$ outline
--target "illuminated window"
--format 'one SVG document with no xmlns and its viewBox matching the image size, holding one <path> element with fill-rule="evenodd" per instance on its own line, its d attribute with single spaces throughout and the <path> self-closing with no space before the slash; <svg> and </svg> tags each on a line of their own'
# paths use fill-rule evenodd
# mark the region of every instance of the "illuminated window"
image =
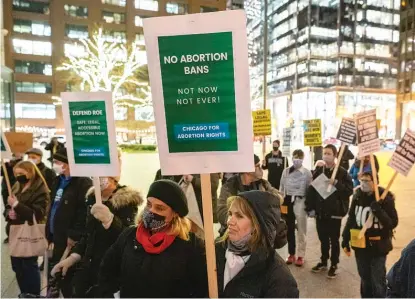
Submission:
<svg viewBox="0 0 415 299">
<path fill-rule="evenodd" d="M 18 19 L 14 20 L 13 30 L 14 32 L 31 34 L 35 35 L 44 36 L 50 36 L 51 34 L 51 28 L 49 24 L 45 22 L 39 21 L 23 20 Z"/>
<path fill-rule="evenodd" d="M 135 8 L 137 9 L 153 11 L 158 11 L 158 1 L 154 0 L 135 0 Z"/>
<path fill-rule="evenodd" d="M 127 115 L 128 109 L 127 107 L 123 107 L 115 106 L 114 109 L 114 116 L 115 120 L 125 120 L 127 119 Z"/>
<path fill-rule="evenodd" d="M 122 31 L 113 31 L 105 30 L 102 36 L 105 41 L 110 42 L 126 43 L 126 33 Z"/>
<path fill-rule="evenodd" d="M 16 88 L 16 92 L 38 93 L 51 93 L 52 91 L 52 87 L 50 83 L 30 82 L 15 82 Z"/>
<path fill-rule="evenodd" d="M 88 16 L 88 8 L 83 6 L 70 5 L 66 4 L 64 6 L 65 14 L 69 16 L 81 18 L 87 18 Z"/>
<path fill-rule="evenodd" d="M 144 45 L 145 44 L 144 35 L 142 34 L 136 34 L 135 38 L 135 42 L 140 45 Z"/>
<path fill-rule="evenodd" d="M 29 54 L 34 55 L 51 56 L 52 46 L 50 42 L 38 41 L 27 40 L 21 39 L 15 39 L 17 38 L 13 39 L 13 47 L 15 52 L 21 54 Z"/>
<path fill-rule="evenodd" d="M 38 104 L 20 103 L 16 103 L 15 106 L 15 114 L 16 118 L 22 118 L 45 119 L 55 119 L 56 115 L 55 106 L 50 104 Z"/>
<path fill-rule="evenodd" d="M 144 26 L 143 25 L 143 18 L 139 16 L 135 16 L 135 26 L 140 27 Z"/>
<path fill-rule="evenodd" d="M 15 63 L 15 72 L 17 73 L 34 74 L 38 74 L 51 76 L 52 74 L 52 65 L 49 63 L 40 62 L 34 61 L 26 61 L 16 60 Z"/>
<path fill-rule="evenodd" d="M 125 14 L 123 13 L 117 13 L 113 12 L 103 11 L 102 13 L 102 17 L 105 22 L 107 23 L 124 24 L 125 22 Z"/>
<path fill-rule="evenodd" d="M 75 57 L 83 57 L 87 56 L 87 53 L 83 45 L 69 43 L 65 43 L 64 48 L 64 50 L 65 56 L 69 56 L 69 54 Z"/>
<path fill-rule="evenodd" d="M 49 3 L 41 2 L 26 0 L 13 0 L 13 10 L 18 11 L 28 12 L 45 14 L 49 14 Z"/>
<path fill-rule="evenodd" d="M 84 38 L 88 38 L 88 26 L 80 25 L 66 24 L 66 29 L 65 27 L 66 32 L 66 36 L 70 38 L 79 39 Z"/>
<path fill-rule="evenodd" d="M 102 0 L 102 3 L 105 4 L 115 5 L 118 6 L 125 7 L 126 3 L 126 0 Z"/>
<path fill-rule="evenodd" d="M 187 12 L 187 4 L 178 3 L 174 2 L 167 2 L 166 5 L 166 12 L 172 14 L 186 14 Z"/>
</svg>

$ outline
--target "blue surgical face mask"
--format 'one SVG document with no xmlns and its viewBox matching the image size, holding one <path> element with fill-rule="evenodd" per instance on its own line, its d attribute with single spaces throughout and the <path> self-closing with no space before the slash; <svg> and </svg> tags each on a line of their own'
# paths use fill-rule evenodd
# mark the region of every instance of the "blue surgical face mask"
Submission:
<svg viewBox="0 0 415 299">
<path fill-rule="evenodd" d="M 293 159 L 293 164 L 294 168 L 299 169 L 297 168 L 301 168 L 303 163 L 303 159 Z"/>
</svg>

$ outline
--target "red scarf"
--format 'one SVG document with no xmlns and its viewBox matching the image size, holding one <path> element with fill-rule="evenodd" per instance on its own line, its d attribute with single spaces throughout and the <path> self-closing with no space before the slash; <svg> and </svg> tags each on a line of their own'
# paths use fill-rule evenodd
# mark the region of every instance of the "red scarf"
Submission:
<svg viewBox="0 0 415 299">
<path fill-rule="evenodd" d="M 159 254 L 169 247 L 173 242 L 175 240 L 176 236 L 166 234 L 166 232 L 158 232 L 152 235 L 150 233 L 143 225 L 139 225 L 136 232 L 136 240 L 143 246 L 144 250 L 148 253 L 155 254 Z"/>
</svg>

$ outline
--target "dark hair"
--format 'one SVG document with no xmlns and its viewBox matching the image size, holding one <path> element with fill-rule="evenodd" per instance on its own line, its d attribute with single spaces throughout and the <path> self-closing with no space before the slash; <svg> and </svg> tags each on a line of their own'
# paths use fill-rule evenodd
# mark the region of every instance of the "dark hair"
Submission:
<svg viewBox="0 0 415 299">
<path fill-rule="evenodd" d="M 372 172 L 368 171 L 365 172 L 361 174 L 363 175 L 360 176 L 364 177 L 362 176 L 370 177 L 373 182 L 373 176 Z"/>
<path fill-rule="evenodd" d="M 301 149 L 297 149 L 293 151 L 292 155 L 293 157 L 296 156 L 300 157 L 304 157 L 304 153 Z"/>
<path fill-rule="evenodd" d="M 327 145 L 323 148 L 326 149 L 331 149 L 333 153 L 333 154 L 336 158 L 337 154 L 337 149 L 334 145 L 330 144 Z"/>
<path fill-rule="evenodd" d="M 278 143 L 279 146 L 280 144 L 280 140 L 277 139 L 272 142 L 274 143 Z"/>
</svg>

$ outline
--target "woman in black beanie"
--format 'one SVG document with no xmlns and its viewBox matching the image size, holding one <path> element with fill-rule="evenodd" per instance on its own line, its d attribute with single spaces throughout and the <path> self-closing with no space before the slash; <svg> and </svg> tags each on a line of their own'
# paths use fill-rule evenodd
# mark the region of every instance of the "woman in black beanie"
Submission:
<svg viewBox="0 0 415 299">
<path fill-rule="evenodd" d="M 204 297 L 207 293 L 207 284 L 206 261 L 202 242 L 190 233 L 190 222 L 184 217 L 188 214 L 187 200 L 184 193 L 178 184 L 169 180 L 158 180 L 151 185 L 147 197 L 147 205 L 139 218 L 137 226 L 125 230 L 107 252 L 102 262 L 98 282 L 98 297 L 113 297 L 114 293 L 120 291 L 121 298 L 177 298 Z"/>
</svg>

